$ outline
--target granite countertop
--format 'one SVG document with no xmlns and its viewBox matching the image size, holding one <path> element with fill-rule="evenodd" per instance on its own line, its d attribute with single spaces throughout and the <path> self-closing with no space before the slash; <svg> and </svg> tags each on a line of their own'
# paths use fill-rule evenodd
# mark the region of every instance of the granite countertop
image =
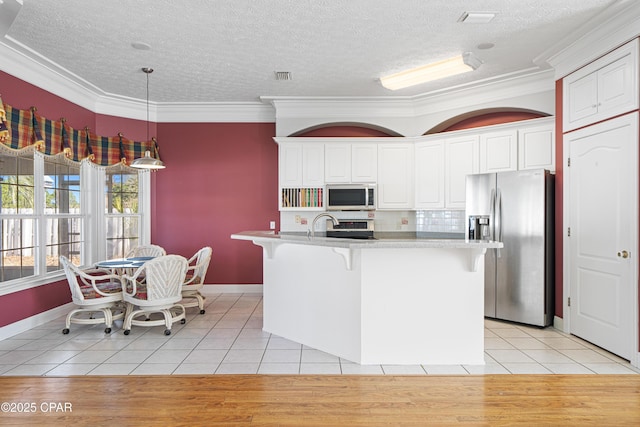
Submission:
<svg viewBox="0 0 640 427">
<path fill-rule="evenodd" d="M 394 232 L 375 233 L 375 239 L 355 239 L 327 237 L 318 232 L 314 237 L 309 237 L 304 233 L 279 233 L 272 231 L 244 231 L 231 235 L 231 239 L 281 243 L 286 243 L 356 249 L 395 248 L 502 248 L 504 243 L 492 241 L 483 241 L 459 239 L 438 239 L 422 237 L 419 233 L 405 232 L 392 233 Z"/>
</svg>

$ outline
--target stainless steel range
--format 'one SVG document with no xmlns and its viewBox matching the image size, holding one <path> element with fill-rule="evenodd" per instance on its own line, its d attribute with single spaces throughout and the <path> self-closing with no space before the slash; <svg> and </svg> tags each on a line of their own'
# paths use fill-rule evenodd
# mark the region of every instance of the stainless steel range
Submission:
<svg viewBox="0 0 640 427">
<path fill-rule="evenodd" d="M 374 239 L 374 219 L 340 219 L 339 224 L 335 225 L 331 220 L 327 220 L 327 230 L 326 235 L 327 237 L 342 238 L 367 239 Z"/>
</svg>

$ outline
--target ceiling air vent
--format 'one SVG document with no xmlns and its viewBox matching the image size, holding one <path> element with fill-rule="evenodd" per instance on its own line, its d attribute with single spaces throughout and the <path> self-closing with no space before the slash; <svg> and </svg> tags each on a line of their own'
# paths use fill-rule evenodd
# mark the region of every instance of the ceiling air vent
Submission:
<svg viewBox="0 0 640 427">
<path fill-rule="evenodd" d="M 290 80 L 292 79 L 291 74 L 291 72 L 283 71 L 275 71 L 275 79 L 278 80 Z"/>
</svg>

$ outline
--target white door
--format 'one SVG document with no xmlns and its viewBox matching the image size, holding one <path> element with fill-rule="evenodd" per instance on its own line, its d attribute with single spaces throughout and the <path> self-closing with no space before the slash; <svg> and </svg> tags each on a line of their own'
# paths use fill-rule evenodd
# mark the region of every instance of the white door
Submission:
<svg viewBox="0 0 640 427">
<path fill-rule="evenodd" d="M 570 332 L 627 359 L 631 359 L 634 350 L 636 329 L 634 325 L 637 307 L 638 211 L 638 114 L 628 114 L 566 135 L 571 165 L 567 169 L 569 188 L 570 265 L 569 270 L 570 292 Z"/>
</svg>

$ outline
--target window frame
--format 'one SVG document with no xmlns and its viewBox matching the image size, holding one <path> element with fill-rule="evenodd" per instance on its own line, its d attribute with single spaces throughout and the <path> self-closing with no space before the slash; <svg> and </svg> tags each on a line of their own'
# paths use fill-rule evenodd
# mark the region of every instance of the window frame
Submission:
<svg viewBox="0 0 640 427">
<path fill-rule="evenodd" d="M 79 162 L 80 170 L 80 200 L 83 233 L 80 258 L 83 266 L 93 265 L 97 261 L 105 259 L 106 249 L 106 233 L 104 185 L 107 168 L 95 164 L 87 160 Z M 1 150 L 2 155 L 12 155 L 26 157 L 33 156 L 34 188 L 34 214 L 28 217 L 34 218 L 36 231 L 35 236 L 34 275 L 0 282 L 0 296 L 60 281 L 65 279 L 64 273 L 62 269 L 46 272 L 46 220 L 52 218 L 79 217 L 75 214 L 45 214 L 44 165 L 45 157 L 50 157 L 34 150 L 31 154 Z M 150 220 L 150 200 L 151 188 L 150 171 L 140 169 L 138 182 L 139 212 L 139 244 L 149 244 L 151 231 Z M 24 215 L 14 214 L 4 214 L 0 212 L 0 219 L 11 218 L 24 218 Z"/>
</svg>

